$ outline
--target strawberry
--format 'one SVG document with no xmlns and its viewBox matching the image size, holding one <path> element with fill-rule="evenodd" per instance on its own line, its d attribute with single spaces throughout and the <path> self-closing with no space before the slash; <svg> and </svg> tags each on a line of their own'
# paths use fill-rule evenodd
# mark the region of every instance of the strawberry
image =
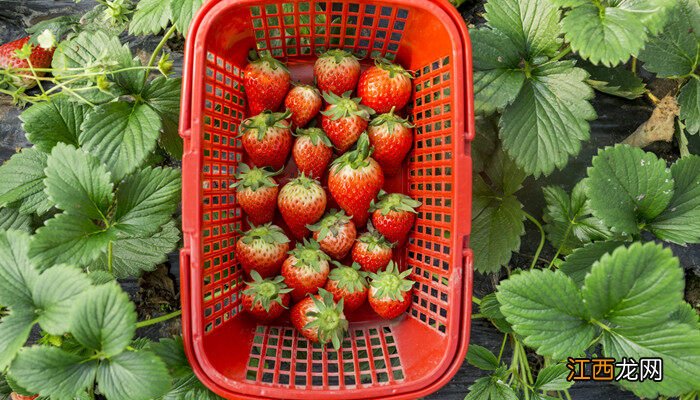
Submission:
<svg viewBox="0 0 700 400">
<path fill-rule="evenodd" d="M 289 306 L 291 297 L 289 294 L 292 290 L 285 285 L 283 276 L 278 276 L 273 279 L 264 279 L 254 270 L 250 272 L 253 282 L 246 282 L 246 286 L 242 292 L 242 299 L 243 309 L 256 319 L 262 322 L 268 322 L 280 317 Z"/>
<path fill-rule="evenodd" d="M 236 243 L 235 251 L 237 259 L 246 273 L 250 274 L 255 270 L 264 278 L 275 276 L 279 273 L 280 268 L 286 257 L 289 249 L 289 240 L 282 230 L 278 226 L 270 224 L 259 226 L 254 226 L 242 235 Z"/>
<path fill-rule="evenodd" d="M 388 113 L 382 114 L 371 121 L 367 131 L 371 144 L 374 148 L 373 158 L 380 164 L 385 175 L 394 175 L 399 172 L 402 163 L 406 155 L 412 146 L 413 140 L 412 124 L 406 120 L 394 114 L 394 107 Z"/>
<path fill-rule="evenodd" d="M 344 50 L 337 49 L 333 49 L 326 52 L 319 57 L 315 63 L 314 68 L 314 75 L 318 88 L 323 92 L 333 93 L 337 95 L 341 95 L 346 92 L 351 92 L 355 90 L 360 76 L 360 65 L 358 59 L 350 53 Z"/>
<path fill-rule="evenodd" d="M 384 183 L 384 175 L 378 163 L 370 157 L 372 150 L 369 144 L 369 140 L 367 134 L 362 134 L 360 138 L 356 149 L 344 154 L 333 162 L 329 171 L 328 184 L 329 191 L 338 204 L 353 220 L 356 226 L 363 226 L 368 218 L 368 211 L 371 201 L 376 197 Z"/>
<path fill-rule="evenodd" d="M 36 69 L 50 68 L 55 48 L 46 49 L 40 46 L 34 46 L 29 43 L 30 37 L 25 37 L 14 41 L 0 45 L 0 69 L 23 69 L 16 72 L 20 75 L 27 75 L 27 77 L 13 79 L 13 84 L 20 87 L 30 88 L 36 85 L 37 81 L 32 77 L 32 73 L 29 67 Z M 44 76 L 44 72 L 36 71 L 37 76 Z"/>
<path fill-rule="evenodd" d="M 255 167 L 251 169 L 247 164 L 240 164 L 239 171 L 236 175 L 237 182 L 233 185 L 237 190 L 236 194 L 237 199 L 243 210 L 247 215 L 250 222 L 255 225 L 259 225 L 271 222 L 275 213 L 278 191 L 278 185 L 273 177 L 280 172 L 270 172 L 266 170 Z"/>
<path fill-rule="evenodd" d="M 301 239 L 308 235 L 309 231 L 306 226 L 308 224 L 314 224 L 323 216 L 327 202 L 326 193 L 317 180 L 307 177 L 302 173 L 301 175 L 287 183 L 281 190 L 278 197 L 278 206 L 284 220 L 294 236 L 298 239 Z"/>
<path fill-rule="evenodd" d="M 289 123 L 286 119 L 290 116 L 289 112 L 281 113 L 274 113 L 267 111 L 245 120 L 241 123 L 239 136 L 241 137 L 242 143 L 253 164 L 260 167 L 269 166 L 276 170 L 278 170 L 284 167 L 292 145 L 292 135 Z"/>
<path fill-rule="evenodd" d="M 334 301 L 338 302 L 342 299 L 344 302 L 344 309 L 349 312 L 354 311 L 364 304 L 367 298 L 368 290 L 368 286 L 366 278 L 367 273 L 360 270 L 360 264 L 354 263 L 350 266 L 341 265 L 340 263 L 334 262 L 337 268 L 331 270 L 324 289 L 333 294 Z"/>
<path fill-rule="evenodd" d="M 369 224 L 368 231 L 360 236 L 356 241 L 352 250 L 352 261 L 358 263 L 365 272 L 376 272 L 385 267 L 391 261 L 393 244 L 389 242 Z"/>
<path fill-rule="evenodd" d="M 292 155 L 299 171 L 310 177 L 314 177 L 320 179 L 323 175 L 331 159 L 333 152 L 333 145 L 323 131 L 318 128 L 310 128 L 306 129 L 297 129 L 296 134 L 296 139 L 292 151 Z"/>
<path fill-rule="evenodd" d="M 303 128 L 320 112 L 322 105 L 322 98 L 320 92 L 316 88 L 309 85 L 296 85 L 287 95 L 284 102 L 286 108 L 292 112 L 290 119 L 294 127 Z"/>
<path fill-rule="evenodd" d="M 375 112 L 369 108 L 359 104 L 360 98 L 350 98 L 350 91 L 343 93 L 342 97 L 332 93 L 324 93 L 324 98 L 329 104 L 323 112 L 322 110 L 321 124 L 323 129 L 337 149 L 341 152 L 347 151 L 358 139 L 361 134 L 366 130 L 370 116 Z"/>
<path fill-rule="evenodd" d="M 295 249 L 289 252 L 289 257 L 283 262 L 281 273 L 287 286 L 293 289 L 291 295 L 294 301 L 299 301 L 304 298 L 307 294 L 314 294 L 326 283 L 330 268 L 329 262 L 330 258 L 320 249 L 320 245 L 314 240 L 310 240 L 304 239 L 303 243 L 298 241 Z"/>
<path fill-rule="evenodd" d="M 420 202 L 400 193 L 388 193 L 381 191 L 378 197 L 378 203 L 373 201 L 370 207 L 370 211 L 372 211 L 372 222 L 375 228 L 389 241 L 400 245 L 404 243 L 415 222 L 416 208 L 421 206 Z"/>
<path fill-rule="evenodd" d="M 313 232 L 313 238 L 319 242 L 322 250 L 337 260 L 343 259 L 351 249 L 354 243 L 356 236 L 356 229 L 354 224 L 344 211 L 330 210 L 317 224 L 307 226 Z"/>
<path fill-rule="evenodd" d="M 363 72 L 358 83 L 357 94 L 362 100 L 362 104 L 372 108 L 378 113 L 387 113 L 393 108 L 400 110 L 404 108 L 410 99 L 412 90 L 412 85 L 411 83 L 412 75 L 402 67 L 396 64 L 393 64 L 384 59 L 380 58 L 376 60 L 375 65 Z"/>
<path fill-rule="evenodd" d="M 35 395 L 29 396 L 25 395 L 21 395 L 15 392 L 12 392 L 10 396 L 10 400 L 33 400 L 38 398 L 39 396 L 40 395 Z"/>
<path fill-rule="evenodd" d="M 406 278 L 411 273 L 410 269 L 399 273 L 398 267 L 392 260 L 385 270 L 369 274 L 370 279 L 369 300 L 370 305 L 375 312 L 384 319 L 392 319 L 397 317 L 407 310 L 411 302 L 411 294 L 414 282 Z"/>
<path fill-rule="evenodd" d="M 244 85 L 247 97 L 249 111 L 249 115 L 256 115 L 266 110 L 277 111 L 279 107 L 283 102 L 291 84 L 291 77 L 289 72 L 285 65 L 281 62 L 268 55 L 264 55 L 258 59 L 250 62 L 244 70 Z"/>
<path fill-rule="evenodd" d="M 344 305 L 342 298 L 338 303 L 334 303 L 332 294 L 323 289 L 319 289 L 319 295 L 310 296 L 304 299 L 293 307 L 291 311 L 291 322 L 301 334 L 309 340 L 316 343 L 320 343 L 324 345 L 330 342 L 336 350 L 340 348 L 345 335 L 348 329 L 349 324 L 343 312 Z"/>
</svg>

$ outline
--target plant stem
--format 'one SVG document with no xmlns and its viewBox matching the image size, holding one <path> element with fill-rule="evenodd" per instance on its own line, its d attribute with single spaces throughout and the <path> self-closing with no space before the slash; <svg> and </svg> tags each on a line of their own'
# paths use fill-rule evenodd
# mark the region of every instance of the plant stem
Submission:
<svg viewBox="0 0 700 400">
<path fill-rule="evenodd" d="M 170 37 L 174 34 L 176 30 L 176 26 L 174 24 L 165 34 L 154 50 L 148 62 L 147 67 L 152 67 L 156 61 L 156 57 L 157 58 Z M 149 74 L 145 74 L 143 83 L 145 84 Z"/>
<path fill-rule="evenodd" d="M 561 252 L 562 249 L 567 240 L 571 230 L 572 224 L 572 220 L 568 225 L 562 240 L 560 246 L 559 245 L 555 254 L 548 265 L 548 268 L 551 268 Z"/>
<path fill-rule="evenodd" d="M 568 400 L 572 400 L 572 398 L 570 394 L 568 389 L 566 389 L 563 391 L 567 399 Z"/>
<path fill-rule="evenodd" d="M 472 314 L 471 318 L 474 319 L 480 319 L 485 317 L 481 314 L 477 313 L 473 314 Z"/>
<path fill-rule="evenodd" d="M 108 245 L 107 260 L 108 267 L 108 271 L 111 275 L 113 272 L 113 242 L 110 241 Z"/>
<path fill-rule="evenodd" d="M 474 296 L 472 296 L 472 302 L 473 302 L 478 305 L 481 305 L 481 301 L 478 297 Z"/>
<path fill-rule="evenodd" d="M 636 57 L 632 57 L 631 66 L 631 71 L 635 76 L 637 73 L 637 59 Z"/>
<path fill-rule="evenodd" d="M 561 50 L 558 54 L 548 61 L 547 63 L 553 63 L 558 61 L 570 53 L 572 50 L 569 44 L 567 44 L 565 48 Z"/>
<path fill-rule="evenodd" d="M 508 334 L 504 334 L 504 336 L 500 349 L 498 357 L 498 362 L 499 366 L 503 355 L 503 354 L 505 347 L 506 341 L 507 343 Z"/>
<path fill-rule="evenodd" d="M 149 326 L 160 323 L 179 316 L 183 313 L 180 309 L 173 312 L 156 318 L 155 318 L 139 322 L 136 325 L 136 329 L 141 328 Z"/>
<path fill-rule="evenodd" d="M 660 101 L 651 91 L 647 91 L 646 94 L 646 95 L 654 105 L 658 104 Z"/>
<path fill-rule="evenodd" d="M 526 212 L 524 212 L 525 217 L 538 227 L 541 236 L 539 245 L 534 256 L 533 255 L 533 260 L 530 266 L 530 271 L 534 268 L 545 243 L 545 233 L 541 224 L 533 216 Z"/>
</svg>

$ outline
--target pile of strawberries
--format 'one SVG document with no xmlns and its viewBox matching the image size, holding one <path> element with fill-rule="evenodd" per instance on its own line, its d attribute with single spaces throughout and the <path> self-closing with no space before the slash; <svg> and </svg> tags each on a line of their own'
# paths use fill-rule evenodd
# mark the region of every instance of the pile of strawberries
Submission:
<svg viewBox="0 0 700 400">
<path fill-rule="evenodd" d="M 242 300 L 245 310 L 256 319 L 267 323 L 277 319 L 294 303 L 290 315 L 293 325 L 309 340 L 339 347 L 349 326 L 344 312 L 355 311 L 367 301 L 379 316 L 388 319 L 400 316 L 410 305 L 413 282 L 407 279 L 411 270 L 401 271 L 392 260 L 392 248 L 403 244 L 413 226 L 419 202 L 399 193 L 383 192 L 385 176 L 397 175 L 413 141 L 412 125 L 398 114 L 408 103 L 412 92 L 411 74 L 400 66 L 380 58 L 362 74 L 358 59 L 344 50 L 330 50 L 318 58 L 314 66 L 315 86 L 294 84 L 285 64 L 267 55 L 252 61 L 243 72 L 250 116 L 240 125 L 240 136 L 251 165 L 240 165 L 236 184 L 238 201 L 252 226 L 236 242 L 236 258 L 251 279 L 244 288 Z M 275 178 L 285 168 L 290 151 L 299 174 L 280 188 Z M 290 251 L 290 239 L 282 228 L 272 224 L 277 208 L 297 245 Z M 326 210 L 329 201 L 328 194 L 320 182 L 326 177 L 329 195 L 341 209 Z"/>
</svg>

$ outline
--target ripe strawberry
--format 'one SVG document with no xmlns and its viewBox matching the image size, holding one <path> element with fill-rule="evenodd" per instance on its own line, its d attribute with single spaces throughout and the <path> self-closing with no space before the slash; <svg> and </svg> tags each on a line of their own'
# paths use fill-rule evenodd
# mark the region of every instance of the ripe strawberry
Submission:
<svg viewBox="0 0 700 400">
<path fill-rule="evenodd" d="M 355 90 L 360 76 L 360 65 L 358 59 L 350 53 L 344 50 L 336 49 L 332 49 L 321 55 L 317 60 L 314 66 L 314 75 L 318 88 L 323 92 L 333 93 L 339 96 L 346 92 Z"/>
<path fill-rule="evenodd" d="M 378 163 L 370 157 L 372 150 L 369 144 L 369 140 L 367 134 L 362 134 L 358 142 L 357 149 L 346 153 L 334 160 L 329 171 L 328 184 L 329 191 L 338 204 L 353 220 L 356 226 L 363 226 L 368 218 L 368 211 L 371 201 L 376 197 L 384 183 L 384 175 Z"/>
<path fill-rule="evenodd" d="M 246 286 L 242 292 L 242 302 L 244 310 L 256 319 L 262 322 L 268 322 L 280 317 L 289 306 L 291 297 L 288 292 L 293 291 L 284 284 L 282 275 L 274 278 L 263 279 L 256 271 L 252 271 L 251 276 L 254 282 L 246 282 Z"/>
<path fill-rule="evenodd" d="M 319 220 L 323 215 L 326 207 L 327 201 L 326 193 L 317 180 L 312 178 L 308 178 L 302 173 L 301 175 L 287 183 L 281 190 L 278 197 L 278 206 L 284 220 L 294 236 L 299 240 L 308 235 L 309 231 L 306 226 L 308 224 L 313 224 Z"/>
<path fill-rule="evenodd" d="M 362 73 L 358 85 L 357 94 L 362 100 L 362 104 L 372 108 L 378 113 L 384 113 L 388 112 L 393 108 L 400 110 L 404 108 L 410 99 L 412 90 L 412 86 L 411 82 L 412 76 L 409 72 L 399 65 L 391 63 L 384 59 L 377 59 L 374 66 Z"/>
<path fill-rule="evenodd" d="M 283 263 L 281 273 L 287 286 L 293 289 L 291 295 L 294 301 L 299 301 L 304 298 L 307 294 L 315 294 L 326 282 L 330 269 L 329 260 L 331 259 L 320 249 L 320 245 L 314 240 L 310 240 L 304 239 L 303 243 L 298 241 L 295 249 L 289 252 L 289 256 Z"/>
<path fill-rule="evenodd" d="M 276 170 L 278 170 L 284 167 L 292 145 L 292 135 L 289 122 L 285 119 L 289 117 L 289 112 L 281 113 L 274 113 L 267 111 L 245 120 L 241 123 L 239 136 L 241 137 L 242 143 L 253 164 L 260 167 L 269 166 Z"/>
<path fill-rule="evenodd" d="M 236 175 L 237 182 L 233 185 L 237 190 L 236 194 L 239 203 L 244 211 L 247 215 L 250 222 L 255 225 L 260 225 L 271 222 L 274 216 L 279 188 L 277 183 L 273 177 L 279 173 L 269 171 L 255 167 L 251 169 L 247 164 L 241 164 Z"/>
<path fill-rule="evenodd" d="M 369 301 L 371 307 L 381 317 L 387 319 L 392 319 L 397 317 L 407 310 L 411 302 L 411 295 L 414 282 L 406 278 L 411 273 L 410 269 L 399 273 L 398 268 L 392 260 L 385 270 L 369 274 L 370 278 Z"/>
<path fill-rule="evenodd" d="M 358 139 L 361 134 L 366 130 L 370 116 L 375 112 L 369 108 L 359 104 L 360 98 L 350 98 L 350 92 L 345 92 L 341 97 L 332 93 L 324 93 L 324 98 L 329 104 L 323 112 L 322 110 L 321 124 L 323 129 L 337 149 L 341 152 L 347 151 Z"/>
<path fill-rule="evenodd" d="M 367 131 L 371 144 L 374 148 L 373 158 L 380 164 L 385 175 L 395 175 L 400 170 L 401 164 L 413 143 L 413 135 L 412 128 L 415 126 L 406 120 L 394 114 L 394 107 L 388 113 L 382 114 L 371 121 Z"/>
<path fill-rule="evenodd" d="M 352 260 L 360 265 L 363 271 L 375 273 L 386 266 L 391 261 L 393 244 L 387 241 L 380 233 L 376 231 L 370 223 L 368 226 L 368 231 L 360 236 L 356 241 L 352 251 Z"/>
<path fill-rule="evenodd" d="M 34 46 L 29 43 L 30 37 L 25 37 L 14 41 L 0 45 L 0 69 L 23 69 L 23 71 L 18 71 L 18 75 L 26 75 L 31 76 L 30 63 L 32 68 L 37 69 L 50 68 L 55 48 L 46 49 L 39 46 Z M 21 78 L 13 79 L 13 84 L 20 87 L 30 88 L 36 85 L 37 81 L 31 77 L 25 77 Z M 28 57 L 20 56 L 17 52 L 23 52 L 28 51 Z M 37 76 L 43 76 L 44 72 L 36 71 Z"/>
<path fill-rule="evenodd" d="M 40 396 L 38 395 L 28 396 L 17 394 L 19 393 L 13 392 L 12 392 L 10 396 L 10 400 L 33 400 L 38 398 Z"/>
<path fill-rule="evenodd" d="M 421 206 L 420 202 L 400 193 L 393 193 L 389 194 L 383 191 L 378 196 L 378 203 L 373 201 L 370 210 L 372 212 L 372 222 L 374 226 L 388 241 L 399 244 L 403 244 L 414 224 L 415 220 L 416 208 Z"/>
<path fill-rule="evenodd" d="M 268 55 L 264 55 L 258 59 L 250 62 L 244 71 L 244 85 L 247 97 L 249 111 L 249 115 L 256 115 L 266 110 L 277 111 L 279 107 L 285 99 L 291 83 L 291 77 L 289 72 L 285 65 L 281 62 Z"/>
<path fill-rule="evenodd" d="M 368 286 L 366 278 L 367 273 L 360 270 L 360 264 L 354 263 L 350 266 L 341 265 L 340 263 L 334 262 L 337 268 L 331 270 L 324 289 L 333 294 L 334 301 L 338 302 L 342 299 L 344 302 L 344 307 L 346 311 L 351 312 L 363 305 L 367 298 Z"/>
<path fill-rule="evenodd" d="M 297 135 L 292 151 L 292 155 L 300 173 L 303 173 L 310 177 L 314 177 L 320 179 L 323 175 L 332 157 L 333 151 L 333 145 L 323 131 L 318 128 L 309 128 L 307 129 L 297 129 L 295 137 Z"/>
<path fill-rule="evenodd" d="M 340 348 L 345 335 L 348 329 L 349 324 L 343 312 L 344 305 L 342 299 L 337 303 L 334 302 L 331 294 L 323 289 L 319 289 L 319 295 L 310 296 L 295 305 L 291 311 L 291 322 L 302 335 L 311 341 L 316 343 L 320 343 L 324 345 L 330 342 L 336 350 Z"/>
<path fill-rule="evenodd" d="M 277 225 L 267 224 L 258 227 L 254 226 L 240 237 L 236 244 L 235 250 L 237 259 L 246 273 L 251 274 L 253 270 L 257 271 L 263 278 L 271 277 L 278 274 L 281 266 L 285 259 L 289 248 L 289 240 L 282 230 Z"/>
<path fill-rule="evenodd" d="M 286 108 L 292 113 L 290 118 L 293 126 L 300 128 L 304 127 L 320 112 L 322 105 L 322 98 L 320 92 L 315 87 L 308 85 L 297 85 L 288 92 L 284 103 Z"/>
<path fill-rule="evenodd" d="M 347 216 L 344 211 L 331 210 L 317 224 L 307 226 L 313 232 L 313 238 L 319 242 L 322 250 L 337 260 L 343 259 L 351 249 L 354 243 L 356 236 L 356 228 L 350 217 Z"/>
</svg>

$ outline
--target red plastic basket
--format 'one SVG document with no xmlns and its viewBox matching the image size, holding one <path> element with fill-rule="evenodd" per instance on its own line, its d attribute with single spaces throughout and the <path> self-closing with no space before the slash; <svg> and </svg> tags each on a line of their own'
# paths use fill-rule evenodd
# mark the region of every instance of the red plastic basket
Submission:
<svg viewBox="0 0 700 400">
<path fill-rule="evenodd" d="M 181 253 L 183 332 L 188 357 L 197 375 L 210 389 L 227 398 L 299 398 L 320 399 L 383 398 L 417 398 L 437 390 L 454 375 L 464 358 L 468 346 L 471 308 L 472 258 L 468 245 L 471 216 L 471 173 L 470 142 L 474 134 L 470 45 L 464 21 L 446 0 L 323 1 L 213 0 L 206 3 L 193 22 L 187 42 L 180 127 L 184 141 L 183 176 L 183 229 L 185 246 Z M 402 318 L 386 322 L 366 311 L 350 316 L 350 333 L 339 351 L 311 344 L 286 323 L 270 326 L 258 325 L 241 311 L 240 291 L 245 278 L 233 251 L 238 229 L 245 228 L 241 209 L 237 204 L 233 177 L 245 155 L 235 134 L 247 111 L 242 75 L 250 49 L 264 50 L 287 62 L 295 80 L 310 82 L 316 53 L 336 46 L 367 57 L 383 56 L 415 71 L 414 92 L 409 111 L 415 124 L 415 142 L 401 175 L 386 182 L 386 189 L 405 193 L 423 203 L 407 245 L 394 253 L 400 266 L 414 269 L 411 278 L 416 282 L 412 305 Z"/>
</svg>

